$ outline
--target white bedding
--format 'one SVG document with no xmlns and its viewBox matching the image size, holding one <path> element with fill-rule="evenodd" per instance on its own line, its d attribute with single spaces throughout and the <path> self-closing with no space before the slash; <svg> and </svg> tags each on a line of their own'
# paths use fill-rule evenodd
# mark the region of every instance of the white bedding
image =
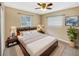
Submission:
<svg viewBox="0 0 79 59">
<path fill-rule="evenodd" d="M 23 42 L 22 41 L 26 43 L 27 41 L 27 44 L 33 41 L 35 41 L 47 36 L 48 35 L 45 35 L 35 31 L 33 32 L 32 30 L 31 32 L 27 33 L 29 32 L 25 32 L 23 36 L 18 36 L 19 40 L 19 41 Z"/>
<path fill-rule="evenodd" d="M 38 40 L 26 45 L 26 49 L 31 56 L 36 56 L 40 55 L 46 50 L 53 44 L 56 42 L 56 39 L 53 37 L 48 36 L 48 37 L 43 38 L 39 40 Z"/>
<path fill-rule="evenodd" d="M 18 36 L 19 40 L 24 47 L 25 47 L 29 54 L 33 56 L 34 55 L 40 55 L 41 54 L 48 48 L 57 41 L 56 38 L 49 36 L 36 32 L 33 32 L 32 30 L 32 32 L 23 36 Z"/>
</svg>

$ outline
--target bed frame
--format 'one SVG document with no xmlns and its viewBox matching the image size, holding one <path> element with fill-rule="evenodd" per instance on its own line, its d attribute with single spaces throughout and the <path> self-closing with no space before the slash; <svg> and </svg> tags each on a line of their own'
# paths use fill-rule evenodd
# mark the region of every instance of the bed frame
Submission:
<svg viewBox="0 0 79 59">
<path fill-rule="evenodd" d="M 50 46 L 47 50 L 43 52 L 40 56 L 49 56 L 55 49 L 58 45 L 58 41 L 55 42 L 55 43 Z M 30 56 L 30 55 L 24 47 L 20 42 L 18 39 L 18 43 L 25 57 L 26 56 Z M 37 27 L 32 27 L 30 28 L 17 28 L 17 35 L 19 35 L 18 32 L 19 34 L 21 30 L 22 31 L 35 30 L 36 28 Z"/>
</svg>

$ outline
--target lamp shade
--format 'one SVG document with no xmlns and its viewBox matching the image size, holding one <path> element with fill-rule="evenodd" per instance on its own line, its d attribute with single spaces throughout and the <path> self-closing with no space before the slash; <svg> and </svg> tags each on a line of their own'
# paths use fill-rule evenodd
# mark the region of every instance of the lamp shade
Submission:
<svg viewBox="0 0 79 59">
<path fill-rule="evenodd" d="M 11 35 L 16 35 L 16 27 L 15 26 L 11 26 L 11 33 L 10 31 Z"/>
<path fill-rule="evenodd" d="M 42 31 L 44 26 L 42 25 L 38 25 L 37 27 L 37 31 Z"/>
</svg>

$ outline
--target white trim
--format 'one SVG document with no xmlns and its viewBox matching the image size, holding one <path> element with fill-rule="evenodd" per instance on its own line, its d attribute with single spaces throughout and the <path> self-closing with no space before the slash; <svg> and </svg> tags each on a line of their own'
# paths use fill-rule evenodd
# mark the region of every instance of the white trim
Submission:
<svg viewBox="0 0 79 59">
<path fill-rule="evenodd" d="M 4 41 L 5 37 L 4 39 L 5 35 L 5 29 L 4 31 L 5 27 L 5 23 L 3 22 L 5 22 L 4 17 L 4 7 L 2 3 L 1 10 L 1 55 L 3 55 L 5 47 L 5 39 Z"/>
<path fill-rule="evenodd" d="M 68 44 L 70 44 L 70 41 L 69 41 L 62 39 L 57 39 Z"/>
</svg>

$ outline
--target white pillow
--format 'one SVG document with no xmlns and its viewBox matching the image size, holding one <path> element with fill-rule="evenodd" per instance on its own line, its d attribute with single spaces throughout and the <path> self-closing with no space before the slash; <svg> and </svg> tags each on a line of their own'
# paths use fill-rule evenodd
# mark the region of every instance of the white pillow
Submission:
<svg viewBox="0 0 79 59">
<path fill-rule="evenodd" d="M 37 33 L 37 30 L 32 30 L 29 32 L 33 33 Z"/>
<path fill-rule="evenodd" d="M 28 35 L 30 34 L 30 31 L 23 31 L 19 33 L 23 36 L 26 35 Z"/>
</svg>

